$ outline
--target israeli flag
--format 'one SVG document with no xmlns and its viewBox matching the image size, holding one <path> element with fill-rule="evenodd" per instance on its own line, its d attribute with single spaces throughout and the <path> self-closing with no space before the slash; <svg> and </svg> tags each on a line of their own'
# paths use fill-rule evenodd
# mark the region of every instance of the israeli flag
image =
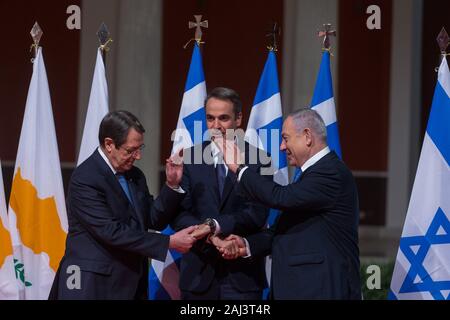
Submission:
<svg viewBox="0 0 450 320">
<path fill-rule="evenodd" d="M 204 108 L 204 101 L 206 97 L 206 87 L 201 54 L 197 43 L 195 43 L 192 56 L 181 107 L 176 130 L 173 136 L 173 142 L 172 154 L 182 149 L 188 148 L 202 142 L 205 133 L 207 129 L 206 124 L 206 118 Z M 166 259 L 164 263 L 156 260 L 152 260 L 149 276 L 149 299 L 154 300 L 180 300 L 179 279 L 179 262 L 182 255 L 173 250 L 169 250 Z M 169 226 L 161 233 L 169 235 L 175 233 Z"/>
<path fill-rule="evenodd" d="M 311 104 L 311 108 L 317 111 L 323 119 L 325 123 L 327 131 L 327 141 L 330 149 L 335 151 L 338 156 L 342 159 L 342 154 L 339 139 L 338 127 L 336 113 L 333 90 L 330 62 L 330 53 L 327 49 L 322 54 L 322 59 L 318 76 Z"/>
<path fill-rule="evenodd" d="M 406 218 L 404 225 L 390 288 L 389 299 L 409 299 L 450 300 L 450 199 L 449 195 L 450 185 L 450 76 L 448 64 L 444 56 L 438 72 L 438 78 L 418 166 Z"/>
<path fill-rule="evenodd" d="M 272 166 L 275 170 L 274 175 L 274 181 L 279 184 L 284 185 L 288 185 L 288 172 L 286 154 L 280 151 L 282 125 L 283 121 L 282 108 L 277 69 L 276 56 L 273 51 L 269 51 L 263 72 L 260 79 L 254 100 L 249 119 L 245 136 L 246 141 L 255 146 L 266 151 L 272 157 Z M 271 227 L 280 212 L 271 208 L 267 226 Z M 271 265 L 271 260 L 269 256 L 266 262 L 266 272 L 268 283 L 270 283 Z M 264 293 L 264 297 L 267 297 L 268 291 L 267 288 Z"/>
</svg>

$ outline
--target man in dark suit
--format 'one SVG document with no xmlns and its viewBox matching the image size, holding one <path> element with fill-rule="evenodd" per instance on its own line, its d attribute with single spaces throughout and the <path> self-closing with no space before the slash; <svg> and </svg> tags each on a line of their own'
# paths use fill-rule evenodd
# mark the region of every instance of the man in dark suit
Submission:
<svg viewBox="0 0 450 320">
<path fill-rule="evenodd" d="M 232 161 L 225 154 L 225 159 L 230 170 L 237 173 L 240 186 L 248 196 L 267 206 L 283 210 L 273 227 L 258 234 L 243 238 L 235 236 L 227 237 L 235 251 L 231 252 L 226 248 L 219 248 L 225 258 L 235 258 L 239 256 L 258 256 L 272 253 L 271 293 L 273 299 L 361 299 L 359 266 L 358 231 L 359 215 L 357 189 L 351 172 L 332 150 L 328 148 L 326 141 L 326 128 L 322 119 L 317 112 L 308 108 L 304 108 L 289 115 L 283 125 L 281 150 L 286 152 L 289 164 L 301 169 L 301 176 L 290 185 L 282 186 L 266 180 L 253 171 Z M 235 145 L 227 141 L 230 149 L 236 149 Z"/>
<path fill-rule="evenodd" d="M 178 206 L 186 194 L 179 186 L 183 170 L 182 163 L 176 163 L 175 158 L 168 159 L 166 165 L 167 180 L 158 197 L 155 201 L 149 193 L 144 174 L 132 164 L 141 157 L 144 129 L 136 117 L 127 111 L 114 111 L 105 116 L 100 125 L 99 134 L 100 146 L 88 159 L 75 169 L 70 181 L 67 200 L 69 230 L 66 242 L 65 254 L 60 263 L 49 298 L 54 299 L 145 299 L 147 294 L 148 257 L 164 261 L 169 247 L 185 253 L 196 240 L 190 234 L 195 227 L 188 228 L 170 236 L 148 231 L 148 229 L 163 229 L 178 211 Z M 80 271 L 78 281 L 73 276 L 74 270 Z"/>
<path fill-rule="evenodd" d="M 223 259 L 212 243 L 220 243 L 221 238 L 233 233 L 245 236 L 258 232 L 264 227 L 268 212 L 268 208 L 250 201 L 240 195 L 235 174 L 227 169 L 219 150 L 211 141 L 184 150 L 185 164 L 181 186 L 188 193 L 182 204 L 183 210 L 172 223 L 172 227 L 176 230 L 192 225 L 199 225 L 198 229 L 191 234 L 199 239 L 189 252 L 183 255 L 180 266 L 180 287 L 182 298 L 186 300 L 247 299 L 261 299 L 265 281 L 264 260 L 262 256 L 254 258 L 229 261 Z M 211 91 L 205 102 L 206 121 L 212 137 L 226 135 L 228 130 L 234 131 L 240 126 L 242 117 L 242 104 L 237 93 L 231 89 L 218 87 Z M 250 170 L 258 171 L 261 165 L 260 156 L 264 156 L 267 165 L 271 158 L 245 143 L 247 162 Z"/>
</svg>

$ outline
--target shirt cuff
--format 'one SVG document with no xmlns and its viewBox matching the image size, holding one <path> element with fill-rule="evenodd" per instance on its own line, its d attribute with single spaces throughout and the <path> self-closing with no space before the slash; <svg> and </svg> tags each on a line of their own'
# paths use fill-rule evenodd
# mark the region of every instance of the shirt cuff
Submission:
<svg viewBox="0 0 450 320">
<path fill-rule="evenodd" d="M 237 179 L 239 183 L 243 174 L 248 168 L 248 166 L 245 166 L 247 167 L 242 168 L 239 173 L 238 177 Z"/>
<path fill-rule="evenodd" d="M 221 230 L 220 225 L 216 219 L 212 219 L 214 222 L 216 226 L 215 230 L 214 235 L 216 235 L 220 234 Z"/>
<path fill-rule="evenodd" d="M 245 242 L 246 250 L 246 254 L 247 255 L 243 256 L 243 258 L 247 258 L 251 257 L 251 253 L 250 246 L 246 238 L 243 238 L 244 242 Z"/>
</svg>

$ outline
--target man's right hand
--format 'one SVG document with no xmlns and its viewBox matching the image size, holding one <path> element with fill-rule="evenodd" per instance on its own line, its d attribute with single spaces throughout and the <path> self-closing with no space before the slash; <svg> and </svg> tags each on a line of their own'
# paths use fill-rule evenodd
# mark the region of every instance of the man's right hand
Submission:
<svg viewBox="0 0 450 320">
<path fill-rule="evenodd" d="M 216 239 L 212 239 L 213 244 L 215 244 L 217 249 L 221 253 L 223 258 L 229 260 L 238 258 L 247 255 L 247 249 L 244 241 L 242 237 L 233 234 L 220 241 Z"/>
<path fill-rule="evenodd" d="M 197 226 L 191 226 L 177 232 L 170 236 L 169 245 L 169 249 L 173 249 L 181 253 L 185 253 L 189 251 L 194 243 L 195 243 L 196 239 L 197 238 L 193 237 L 191 233 L 199 227 Z"/>
<path fill-rule="evenodd" d="M 200 224 L 196 230 L 192 232 L 192 236 L 198 240 L 201 239 L 210 234 L 211 230 L 211 228 L 206 224 Z"/>
</svg>

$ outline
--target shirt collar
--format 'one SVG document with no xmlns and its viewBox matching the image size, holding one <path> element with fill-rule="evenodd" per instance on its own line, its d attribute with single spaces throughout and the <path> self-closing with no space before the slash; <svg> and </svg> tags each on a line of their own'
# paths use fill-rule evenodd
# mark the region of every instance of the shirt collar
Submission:
<svg viewBox="0 0 450 320">
<path fill-rule="evenodd" d="M 328 146 L 323 149 L 307 160 L 301 167 L 301 171 L 304 172 L 310 167 L 314 165 L 316 163 L 322 158 L 330 152 L 330 150 Z"/>
<path fill-rule="evenodd" d="M 114 176 L 117 172 L 113 167 L 103 151 L 100 146 L 99 146 L 97 150 L 98 150 L 99 153 L 109 167 L 112 171 L 114 174 Z"/>
<path fill-rule="evenodd" d="M 217 145 L 212 141 L 211 142 L 211 153 L 214 159 L 216 165 L 218 159 L 224 157 L 221 155 L 221 151 Z M 234 139 L 235 143 L 239 143 L 237 142 L 240 141 L 238 136 L 235 136 Z"/>
<path fill-rule="evenodd" d="M 214 168 L 216 168 L 218 163 L 224 163 L 222 154 L 220 150 L 214 142 L 211 142 L 211 152 L 213 159 L 214 164 Z M 227 176 L 228 172 L 228 168 L 225 164 L 225 173 Z"/>
<path fill-rule="evenodd" d="M 211 153 L 214 159 L 216 159 L 219 155 L 221 152 L 220 150 L 214 142 L 211 142 Z"/>
</svg>

